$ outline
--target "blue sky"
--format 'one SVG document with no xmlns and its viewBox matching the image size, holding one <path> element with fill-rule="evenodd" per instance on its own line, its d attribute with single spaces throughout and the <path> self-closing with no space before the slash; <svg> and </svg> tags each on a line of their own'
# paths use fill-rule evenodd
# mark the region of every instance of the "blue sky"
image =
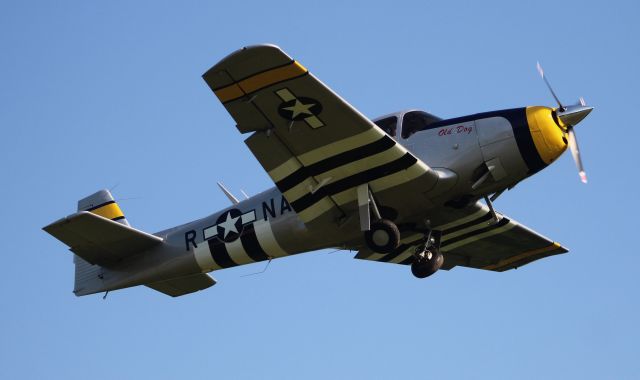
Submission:
<svg viewBox="0 0 640 380">
<path fill-rule="evenodd" d="M 637 230 L 637 120 L 639 77 L 637 2 L 417 2 L 394 1 L 382 6 L 364 2 L 179 2 L 161 1 L 58 2 L 5 1 L 0 4 L 0 162 L 2 211 L 1 236 L 0 378 L 128 379 L 223 378 L 506 378 L 638 378 L 639 304 Z M 229 203 L 214 185 L 219 180 L 236 192 L 256 193 L 273 185 L 242 141 L 229 116 L 199 76 L 228 53 L 243 46 L 263 42 L 276 43 L 370 118 L 404 108 L 421 108 L 443 117 L 528 105 L 554 105 L 534 67 L 539 59 L 561 99 L 570 104 L 582 96 L 597 109 L 576 129 L 590 183 L 582 186 L 569 155 L 497 200 L 497 209 L 571 248 L 571 253 L 503 274 L 458 268 L 421 281 L 413 278 L 406 267 L 352 260 L 352 253 L 323 251 L 275 261 L 264 275 L 242 277 L 263 268 L 261 264 L 214 272 L 219 284 L 203 292 L 176 300 L 142 287 L 111 293 L 105 302 L 98 296 L 77 298 L 72 294 L 73 266 L 66 247 L 40 230 L 43 225 L 75 211 L 77 200 L 101 188 L 112 188 L 132 225 L 151 232 L 210 214 Z"/>
</svg>

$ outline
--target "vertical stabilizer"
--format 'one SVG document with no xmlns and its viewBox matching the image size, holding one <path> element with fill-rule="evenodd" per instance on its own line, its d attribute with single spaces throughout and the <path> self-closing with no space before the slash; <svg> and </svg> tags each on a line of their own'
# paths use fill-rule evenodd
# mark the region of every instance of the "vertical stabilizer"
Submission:
<svg viewBox="0 0 640 380">
<path fill-rule="evenodd" d="M 125 225 L 130 226 L 122 211 L 109 190 L 103 189 L 78 201 L 78 211 L 87 211 Z M 74 292 L 77 296 L 94 293 L 103 289 L 103 283 L 102 276 L 104 269 L 101 265 L 93 265 L 77 255 L 74 255 L 75 274 L 74 283 Z"/>
<path fill-rule="evenodd" d="M 74 255 L 75 274 L 74 281 L 74 294 L 78 296 L 95 293 L 95 292 L 102 291 L 104 287 L 102 277 L 103 268 L 98 265 L 93 265 L 76 255 Z"/>
<path fill-rule="evenodd" d="M 127 226 L 130 226 L 122 211 L 110 192 L 108 190 L 104 189 L 78 201 L 78 211 L 88 211 L 114 221 L 118 222 Z"/>
</svg>

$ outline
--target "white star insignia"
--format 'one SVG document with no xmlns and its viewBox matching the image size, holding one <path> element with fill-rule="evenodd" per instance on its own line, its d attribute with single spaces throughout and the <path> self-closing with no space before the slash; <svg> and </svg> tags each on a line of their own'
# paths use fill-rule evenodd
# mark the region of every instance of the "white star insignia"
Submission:
<svg viewBox="0 0 640 380">
<path fill-rule="evenodd" d="M 240 217 L 240 216 L 234 217 L 236 218 L 232 217 L 230 213 L 228 213 L 225 221 L 217 225 L 225 230 L 224 231 L 223 239 L 227 237 L 229 233 L 233 232 L 237 234 L 239 232 L 238 231 L 235 224 L 236 222 Z"/>
<path fill-rule="evenodd" d="M 284 109 L 292 112 L 292 114 L 291 118 L 293 119 L 297 117 L 298 115 L 303 114 L 309 115 L 313 116 L 313 114 L 309 109 L 315 105 L 314 103 L 306 104 L 304 104 L 297 99 L 296 98 L 294 106 L 282 108 Z"/>
</svg>

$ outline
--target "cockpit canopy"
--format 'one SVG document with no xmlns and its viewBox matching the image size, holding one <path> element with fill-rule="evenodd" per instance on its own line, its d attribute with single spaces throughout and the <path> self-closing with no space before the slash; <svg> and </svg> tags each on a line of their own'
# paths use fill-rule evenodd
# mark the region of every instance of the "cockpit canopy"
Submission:
<svg viewBox="0 0 640 380">
<path fill-rule="evenodd" d="M 402 139 L 406 139 L 417 132 L 428 128 L 428 126 L 443 119 L 426 112 L 418 110 L 410 110 L 412 111 L 401 112 L 372 120 L 377 125 L 389 135 L 397 140 L 398 136 L 399 131 Z"/>
</svg>

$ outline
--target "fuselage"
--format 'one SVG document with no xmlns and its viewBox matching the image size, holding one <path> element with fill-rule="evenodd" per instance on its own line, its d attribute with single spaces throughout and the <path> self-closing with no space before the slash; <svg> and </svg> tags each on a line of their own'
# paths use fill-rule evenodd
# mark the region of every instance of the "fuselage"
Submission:
<svg viewBox="0 0 640 380">
<path fill-rule="evenodd" d="M 373 121 L 439 175 L 439 191 L 432 197 L 432 202 L 416 212 L 433 221 L 435 225 L 451 222 L 452 217 L 442 210 L 447 207 L 463 208 L 484 196 L 509 188 L 547 166 L 563 153 L 567 146 L 565 133 L 554 118 L 553 109 L 545 107 L 528 107 L 477 114 L 443 120 L 421 111 L 412 110 L 399 112 L 378 118 Z M 157 278 L 177 277 L 253 263 L 305 252 L 333 247 L 358 251 L 363 245 L 361 231 L 351 225 L 336 225 L 335 229 L 326 228 L 322 231 L 311 231 L 302 222 L 279 190 L 275 187 L 205 217 L 155 234 L 166 242 L 161 249 L 146 252 L 127 265 L 127 271 L 136 274 L 123 280 L 117 276 L 112 277 L 119 283 L 107 283 L 111 289 L 147 283 Z"/>
</svg>

